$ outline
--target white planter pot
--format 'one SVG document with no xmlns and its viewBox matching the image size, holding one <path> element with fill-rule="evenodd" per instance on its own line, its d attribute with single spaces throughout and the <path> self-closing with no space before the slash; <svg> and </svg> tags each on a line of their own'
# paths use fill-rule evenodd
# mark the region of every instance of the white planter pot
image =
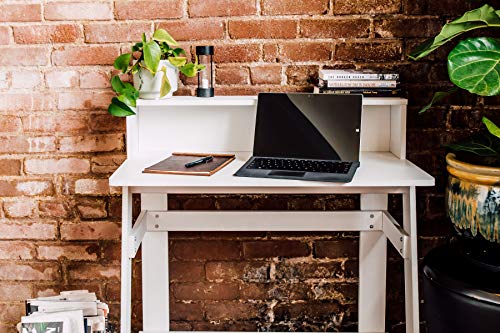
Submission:
<svg viewBox="0 0 500 333">
<path fill-rule="evenodd" d="M 162 78 L 164 74 L 160 69 L 166 66 L 167 77 L 170 83 L 171 87 L 170 93 L 162 98 L 167 98 L 171 97 L 174 92 L 178 90 L 178 81 L 179 73 L 178 69 L 174 66 L 167 60 L 161 60 L 158 69 L 158 71 L 154 77 L 149 71 L 141 68 L 137 73 L 133 75 L 134 86 L 140 93 L 140 98 L 145 99 L 160 99 L 160 91 Z"/>
</svg>

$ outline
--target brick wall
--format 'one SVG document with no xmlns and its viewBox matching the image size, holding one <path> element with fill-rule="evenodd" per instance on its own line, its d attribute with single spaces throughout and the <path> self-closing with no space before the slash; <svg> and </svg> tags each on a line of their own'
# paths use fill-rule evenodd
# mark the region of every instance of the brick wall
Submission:
<svg viewBox="0 0 500 333">
<path fill-rule="evenodd" d="M 78 1 L 5 0 L 0 3 L 0 333 L 10 333 L 23 312 L 22 299 L 51 294 L 62 289 L 85 288 L 96 291 L 101 299 L 110 303 L 114 322 L 119 317 L 120 201 L 118 190 L 108 187 L 107 178 L 125 158 L 124 121 L 107 115 L 105 110 L 112 95 L 109 85 L 113 59 L 144 31 L 151 32 L 158 26 L 165 28 L 187 48 L 203 44 L 216 45 L 216 94 L 254 94 L 260 91 L 311 91 L 311 82 L 320 67 L 389 69 L 400 71 L 409 100 L 408 147 L 409 158 L 437 177 L 437 187 L 418 192 L 420 255 L 438 243 L 450 232 L 443 215 L 444 149 L 440 146 L 478 129 L 483 113 L 498 121 L 497 100 L 460 95 L 425 116 L 416 116 L 417 107 L 426 102 L 434 89 L 446 86 L 445 52 L 441 51 L 419 63 L 409 63 L 405 56 L 413 45 L 437 32 L 443 22 L 482 2 L 461 0 L 246 0 Z M 353 329 L 356 322 L 357 243 L 355 235 L 342 233 L 176 233 L 171 236 L 172 329 L 283 330 L 316 330 Z M 173 197 L 170 209 L 351 209 L 359 206 L 359 197 L 314 196 L 203 196 L 185 195 Z M 388 327 L 393 332 L 403 332 L 404 309 L 401 300 L 401 262 L 391 249 L 391 262 L 389 266 Z M 140 328 L 140 268 L 138 260 L 134 272 L 134 326 Z M 183 78 L 178 94 L 194 94 L 194 80 Z M 400 211 L 400 198 L 392 197 L 391 210 Z M 489 2 L 500 8 L 498 1 Z"/>
</svg>

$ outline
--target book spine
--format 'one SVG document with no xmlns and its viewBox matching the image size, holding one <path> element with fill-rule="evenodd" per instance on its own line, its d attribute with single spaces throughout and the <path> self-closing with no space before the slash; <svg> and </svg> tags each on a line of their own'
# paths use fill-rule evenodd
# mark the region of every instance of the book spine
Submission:
<svg viewBox="0 0 500 333">
<path fill-rule="evenodd" d="M 389 89 L 391 88 L 383 89 L 371 89 L 369 88 L 365 89 L 353 88 L 355 89 L 331 88 L 323 88 L 315 87 L 314 93 L 333 94 L 361 94 L 366 97 L 400 97 L 401 89 Z"/>
<path fill-rule="evenodd" d="M 320 73 L 318 77 L 324 80 L 399 80 L 399 74 L 395 73 L 386 74 L 368 73 L 362 73 L 358 74 L 350 73 Z"/>
<path fill-rule="evenodd" d="M 359 88 L 357 87 L 366 88 L 397 88 L 397 81 L 393 80 L 327 80 L 327 81 L 323 80 L 319 83 L 329 88 Z"/>
</svg>

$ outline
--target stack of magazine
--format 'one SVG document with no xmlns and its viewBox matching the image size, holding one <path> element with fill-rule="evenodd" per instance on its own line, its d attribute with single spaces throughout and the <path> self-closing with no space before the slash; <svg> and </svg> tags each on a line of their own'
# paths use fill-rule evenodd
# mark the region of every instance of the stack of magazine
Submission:
<svg viewBox="0 0 500 333">
<path fill-rule="evenodd" d="M 21 322 L 18 326 L 19 333 L 103 333 L 111 332 L 108 329 L 108 318 L 109 308 L 107 304 L 97 300 L 95 293 L 91 293 L 86 290 L 77 290 L 61 292 L 60 295 L 48 297 L 41 297 L 34 299 L 30 299 L 26 301 L 26 316 L 22 317 Z"/>
<path fill-rule="evenodd" d="M 401 91 L 399 87 L 399 73 L 381 73 L 365 70 L 340 70 L 320 69 L 318 84 L 314 89 L 315 93 L 353 94 L 362 94 L 366 97 L 396 97 L 400 96 Z"/>
</svg>

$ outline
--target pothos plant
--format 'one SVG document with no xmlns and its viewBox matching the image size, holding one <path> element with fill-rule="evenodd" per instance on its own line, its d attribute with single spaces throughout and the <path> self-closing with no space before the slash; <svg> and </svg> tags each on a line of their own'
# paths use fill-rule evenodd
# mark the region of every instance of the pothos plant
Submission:
<svg viewBox="0 0 500 333">
<path fill-rule="evenodd" d="M 463 90 L 482 96 L 494 96 L 500 94 L 500 39 L 489 37 L 478 37 L 461 40 L 447 56 L 447 65 L 449 77 L 455 87 L 447 91 L 436 92 L 430 102 L 419 112 L 425 112 L 436 102 L 458 91 Z M 444 25 L 437 36 L 426 41 L 412 50 L 409 57 L 414 60 L 421 59 L 461 34 L 477 29 L 486 28 L 500 28 L 500 10 L 496 10 L 488 4 L 477 9 L 469 11 L 459 18 Z M 451 149 L 470 153 L 485 157 L 492 157 L 497 165 L 500 161 L 500 127 L 484 116 L 482 120 L 489 134 L 476 136 L 462 143 L 448 145 Z"/>
<path fill-rule="evenodd" d="M 143 70 L 150 72 L 153 77 L 159 72 L 163 72 L 160 93 L 160 98 L 165 96 L 171 91 L 171 85 L 168 79 L 165 66 L 160 66 L 160 60 L 168 60 L 170 64 L 178 68 L 180 72 L 189 77 L 195 76 L 197 72 L 205 69 L 205 66 L 198 64 L 197 58 L 194 62 L 188 62 L 186 53 L 169 33 L 163 29 L 157 29 L 149 40 L 144 32 L 142 35 L 142 40 L 132 46 L 130 53 L 126 53 L 117 57 L 114 62 L 114 67 L 122 72 L 120 74 L 135 74 Z M 114 75 L 111 80 L 112 89 L 118 94 L 113 98 L 108 108 L 108 112 L 115 116 L 123 117 L 135 114 L 136 101 L 139 97 L 139 92 L 132 84 L 122 81 L 119 75 Z"/>
</svg>

